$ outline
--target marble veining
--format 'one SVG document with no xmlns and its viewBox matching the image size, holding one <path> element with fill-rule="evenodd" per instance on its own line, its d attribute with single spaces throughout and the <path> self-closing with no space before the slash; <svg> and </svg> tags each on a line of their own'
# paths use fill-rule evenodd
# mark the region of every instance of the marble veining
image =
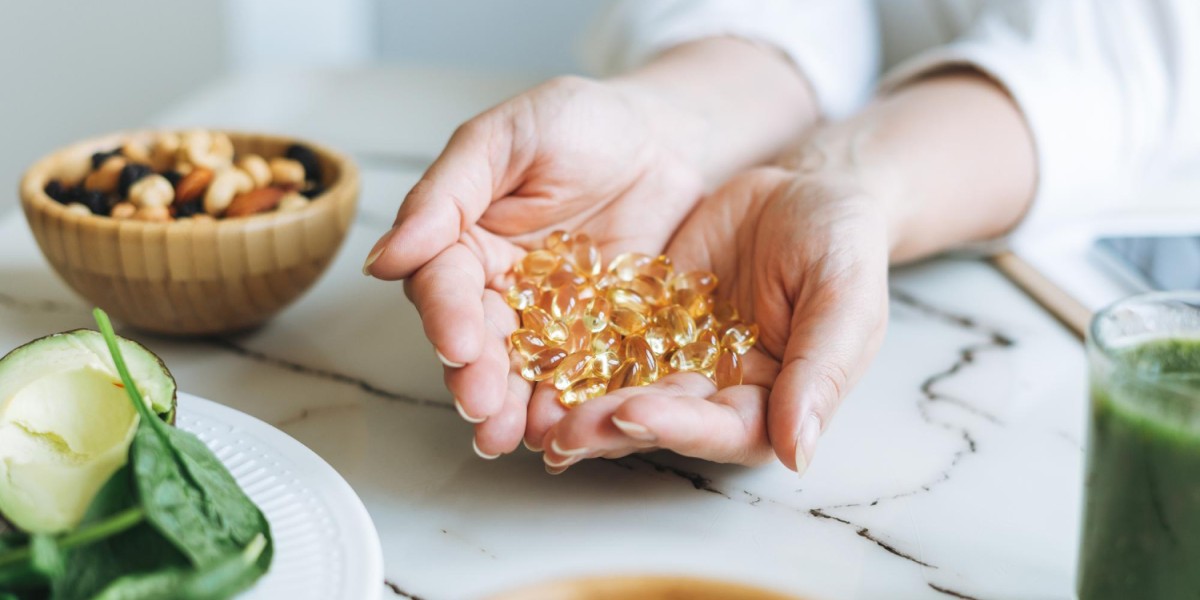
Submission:
<svg viewBox="0 0 1200 600">
<path fill-rule="evenodd" d="M 152 121 L 169 126 L 217 125 L 246 130 L 281 131 L 322 141 L 355 157 L 363 171 L 360 210 L 342 250 L 314 289 L 258 331 L 189 342 L 125 332 L 157 352 L 171 368 L 183 390 L 226 404 L 273 424 L 317 452 L 346 478 L 362 498 L 380 533 L 386 567 L 385 596 L 431 600 L 484 597 L 503 590 L 563 577 L 631 573 L 693 575 L 753 583 L 810 600 L 853 598 L 1070 598 L 1073 592 L 1082 481 L 1082 447 L 1086 395 L 1083 352 L 1075 338 L 982 260 L 939 259 L 893 272 L 891 322 L 879 356 L 831 421 L 808 472 L 801 478 L 776 463 L 753 469 L 706 463 L 666 453 L 584 462 L 555 478 L 544 473 L 539 455 L 522 450 L 494 461 L 482 461 L 471 450 L 472 427 L 457 416 L 416 312 L 397 285 L 361 277 L 361 260 L 391 223 L 396 207 L 458 123 L 532 82 L 396 68 L 234 76 Z M 10 348 L 51 332 L 92 325 L 88 307 L 52 275 L 17 209 L 0 214 L 0 348 Z M 282 109 L 263 112 L 246 107 L 246 99 Z"/>
<path fill-rule="evenodd" d="M 405 591 L 396 584 L 390 580 L 385 579 L 384 583 L 385 589 L 393 595 L 401 598 L 405 598 L 411 600 L 426 600 L 421 596 L 411 594 Z"/>
<path fill-rule="evenodd" d="M 841 509 L 876 506 L 883 503 L 927 492 L 950 479 L 953 471 L 965 458 L 978 451 L 978 444 L 967 426 L 933 416 L 927 408 L 932 403 L 948 403 L 995 426 L 1004 426 L 1001 419 L 961 398 L 941 392 L 938 385 L 975 364 L 982 353 L 1006 350 L 1017 346 L 1012 338 L 996 329 L 979 324 L 974 318 L 942 309 L 907 292 L 892 288 L 892 303 L 911 309 L 925 316 L 970 332 L 980 338 L 958 349 L 956 360 L 947 367 L 929 375 L 921 381 L 916 407 L 927 425 L 948 431 L 961 438 L 962 446 L 949 457 L 946 467 L 934 479 L 884 497 L 800 510 L 791 504 L 768 498 L 771 504 L 844 526 L 855 535 L 890 555 L 927 569 L 939 568 L 900 546 L 900 542 L 886 540 L 872 532 L 869 528 L 834 513 Z M 357 376 L 335 370 L 312 366 L 248 347 L 228 337 L 210 337 L 201 341 L 241 358 L 298 375 L 323 379 L 344 386 L 350 386 L 377 398 L 419 407 L 453 410 L 451 405 L 439 400 L 419 398 L 381 387 Z M 696 490 L 752 506 L 760 506 L 765 496 L 749 489 L 727 491 L 721 488 L 713 477 L 659 460 L 660 455 L 633 455 L 619 459 L 601 461 L 631 473 L 646 470 L 682 480 Z M 0 307 L 15 312 L 40 312 L 71 313 L 85 311 L 79 305 L 47 299 L 23 298 L 5 292 L 0 295 Z M 342 406 L 317 406 L 303 409 L 294 415 L 274 421 L 275 426 L 286 428 L 311 418 L 320 418 L 327 412 L 341 410 Z M 977 597 L 928 581 L 929 588 L 941 594 L 958 598 Z M 391 580 L 387 580 L 384 587 L 398 597 L 419 599 L 424 597 L 407 592 Z M 481 552 L 495 558 L 489 551 L 480 548 Z"/>
<path fill-rule="evenodd" d="M 389 400 L 418 406 L 433 407 L 448 410 L 454 410 L 452 405 L 440 401 L 417 398 L 398 392 L 382 388 L 362 378 L 332 370 L 310 366 L 252 349 L 225 337 L 211 337 L 206 340 L 211 344 L 245 358 L 259 363 L 286 370 L 296 374 L 325 379 L 339 384 L 354 386 L 370 395 Z M 304 419 L 304 415 L 289 420 L 293 423 Z M 282 424 L 276 421 L 276 425 Z"/>
</svg>

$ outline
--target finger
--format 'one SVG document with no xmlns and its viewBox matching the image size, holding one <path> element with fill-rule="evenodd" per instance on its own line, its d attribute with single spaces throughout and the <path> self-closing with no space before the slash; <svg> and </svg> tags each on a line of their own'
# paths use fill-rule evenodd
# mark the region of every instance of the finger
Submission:
<svg viewBox="0 0 1200 600">
<path fill-rule="evenodd" d="M 646 395 L 657 396 L 702 398 L 716 391 L 715 386 L 707 377 L 696 373 L 677 373 L 664 378 L 648 386 L 627 388 L 590 400 L 570 410 L 545 436 L 545 461 L 549 467 L 562 467 L 586 458 L 604 456 L 619 450 L 641 450 L 654 447 L 656 439 L 652 432 L 640 429 L 637 422 L 614 421 L 613 417 L 622 404 L 634 398 Z"/>
<path fill-rule="evenodd" d="M 520 443 L 525 429 L 526 411 L 532 388 L 531 384 L 513 370 L 507 377 L 507 389 L 503 399 L 503 406 L 499 411 L 475 427 L 474 448 L 479 456 L 489 460 L 514 451 Z"/>
<path fill-rule="evenodd" d="M 567 414 L 567 410 L 558 400 L 559 391 L 546 381 L 536 385 L 529 403 L 525 435 L 524 439 L 527 447 L 533 451 L 542 451 L 545 446 L 545 438 L 550 428 Z"/>
<path fill-rule="evenodd" d="M 482 301 L 485 279 L 483 268 L 476 256 L 462 244 L 455 244 L 445 250 L 415 273 L 406 285 L 406 289 L 420 315 L 426 336 L 433 344 L 440 360 L 448 367 L 461 367 L 480 358 L 483 346 L 484 328 L 484 313 Z"/>
<path fill-rule="evenodd" d="M 811 464 L 819 436 L 827 426 L 845 394 L 857 380 L 881 343 L 887 322 L 886 257 L 873 264 L 860 264 L 853 266 L 835 281 L 816 282 L 809 293 L 795 307 L 779 376 L 770 396 L 768 410 L 768 432 L 776 454 L 784 464 L 802 474 Z"/>
<path fill-rule="evenodd" d="M 483 114 L 459 127 L 452 136 L 443 152 L 411 190 L 400 207 L 394 226 L 374 246 L 364 266 L 364 273 L 388 280 L 405 278 L 456 242 L 465 231 L 476 223 L 494 199 L 510 191 L 511 183 L 519 174 L 509 173 L 512 125 L 503 106 Z"/>
<path fill-rule="evenodd" d="M 651 386 L 624 402 L 613 415 L 613 422 L 625 432 L 640 435 L 655 446 L 683 455 L 716 462 L 752 465 L 761 464 L 773 458 L 772 448 L 767 437 L 765 420 L 768 390 L 759 386 L 743 385 L 723 389 L 710 397 L 682 396 L 659 393 Z"/>
<path fill-rule="evenodd" d="M 611 414 L 626 398 L 608 395 L 592 399 L 567 412 L 546 434 L 543 459 L 548 469 L 563 469 L 581 460 L 601 455 L 612 449 L 644 444 L 625 435 L 611 421 Z"/>
<path fill-rule="evenodd" d="M 482 350 L 479 359 L 460 368 L 446 367 L 445 380 L 448 389 L 455 398 L 456 407 L 463 418 L 472 423 L 480 423 L 494 417 L 507 407 L 506 394 L 513 392 L 510 377 L 514 374 L 510 364 L 507 337 L 517 326 L 516 314 L 503 301 L 495 291 L 485 290 L 482 299 L 485 325 Z M 530 391 L 526 383 L 520 409 L 523 415 Z M 524 430 L 524 418 L 519 428 L 518 435 Z"/>
<path fill-rule="evenodd" d="M 461 238 L 460 243 L 468 248 L 482 265 L 487 286 L 498 291 L 504 291 L 514 283 L 511 271 L 514 265 L 525 256 L 526 251 L 501 237 L 477 226 L 472 228 Z"/>
</svg>

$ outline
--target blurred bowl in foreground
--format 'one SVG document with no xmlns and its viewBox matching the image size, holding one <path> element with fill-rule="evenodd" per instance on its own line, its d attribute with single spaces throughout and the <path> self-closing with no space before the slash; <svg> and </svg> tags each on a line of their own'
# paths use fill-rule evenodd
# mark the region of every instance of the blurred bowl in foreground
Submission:
<svg viewBox="0 0 1200 600">
<path fill-rule="evenodd" d="M 617 576 L 605 577 L 597 576 L 558 580 L 524 587 L 492 596 L 487 600 L 607 600 L 617 598 L 635 598 L 639 600 L 800 600 L 795 597 L 764 589 L 733 582 L 678 576 Z"/>
</svg>

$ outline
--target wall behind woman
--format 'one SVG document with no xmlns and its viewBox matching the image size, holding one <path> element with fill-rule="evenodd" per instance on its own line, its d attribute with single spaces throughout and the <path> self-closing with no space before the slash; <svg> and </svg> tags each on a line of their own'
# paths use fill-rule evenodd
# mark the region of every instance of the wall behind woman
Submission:
<svg viewBox="0 0 1200 600">
<path fill-rule="evenodd" d="M 545 76 L 581 70 L 577 48 L 583 32 L 594 16 L 611 3 L 607 0 L 456 0 L 434 2 L 414 0 L 377 0 L 379 13 L 375 23 L 379 57 L 383 61 L 499 71 L 517 71 Z"/>
<path fill-rule="evenodd" d="M 148 115 L 221 74 L 229 63 L 221 2 L 163 2 L 159 0 L 115 0 L 103 2 L 82 2 L 67 0 L 39 0 L 35 2 L 5 2 L 0 10 L 0 188 L 3 192 L 0 213 L 13 209 L 19 175 L 35 159 L 62 145 L 82 137 L 112 130 L 140 126 Z"/>
<path fill-rule="evenodd" d="M 224 76 L 287 69 L 354 67 L 378 63 L 543 75 L 580 71 L 576 49 L 583 30 L 609 0 L 436 0 L 235 0 L 213 1 L 109 0 L 102 2 L 39 0 L 35 2 L 5 2 L 0 8 L 0 177 L 0 188 L 13 200 L 20 173 L 35 159 L 66 143 L 93 134 L 143 125 L 151 115 Z M 0 214 L 15 209 L 15 201 L 0 202 Z"/>
</svg>

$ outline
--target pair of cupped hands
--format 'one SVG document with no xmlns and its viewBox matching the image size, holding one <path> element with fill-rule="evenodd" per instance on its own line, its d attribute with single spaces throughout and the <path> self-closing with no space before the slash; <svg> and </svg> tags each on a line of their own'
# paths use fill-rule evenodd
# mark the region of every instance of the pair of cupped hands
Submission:
<svg viewBox="0 0 1200 600">
<path fill-rule="evenodd" d="M 463 124 L 402 204 L 394 226 L 372 250 L 363 271 L 382 280 L 404 280 L 404 290 L 419 311 L 425 332 L 445 366 L 445 381 L 461 415 L 475 426 L 475 450 L 486 459 L 514 451 L 521 445 L 543 453 L 548 472 L 559 473 L 584 458 L 612 458 L 659 449 L 717 462 L 760 464 L 775 458 L 802 474 L 813 459 L 818 438 L 879 345 L 887 322 L 887 226 L 876 202 L 848 175 L 820 168 L 757 167 L 736 175 L 706 195 L 702 168 L 657 136 L 658 116 L 630 90 L 599 81 L 565 77 L 541 85 Z M 588 233 L 608 259 L 626 251 L 670 255 L 678 271 L 709 270 L 719 276 L 718 296 L 732 302 L 746 320 L 760 325 L 759 343 L 744 357 L 744 384 L 719 390 L 709 378 L 697 373 L 674 373 L 648 386 L 622 389 L 567 410 L 558 401 L 552 384 L 524 381 L 510 363 L 508 339 L 520 318 L 503 300 L 512 267 L 528 250 L 540 247 L 548 233 L 557 230 Z"/>
</svg>

